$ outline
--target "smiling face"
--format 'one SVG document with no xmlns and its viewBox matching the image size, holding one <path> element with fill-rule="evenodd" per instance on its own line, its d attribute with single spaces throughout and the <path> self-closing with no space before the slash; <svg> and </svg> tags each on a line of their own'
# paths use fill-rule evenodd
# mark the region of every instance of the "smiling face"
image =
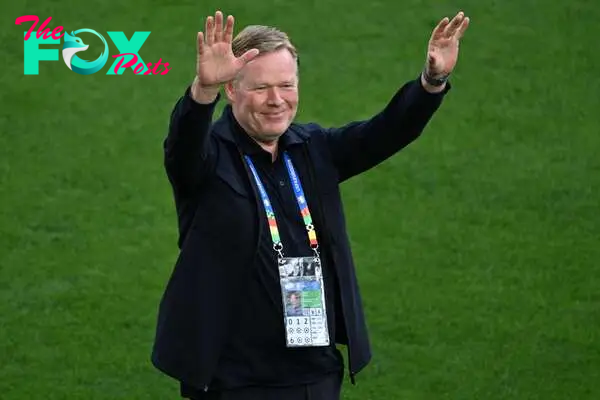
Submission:
<svg viewBox="0 0 600 400">
<path fill-rule="evenodd" d="M 265 143 L 270 143 L 277 139 L 285 132 L 296 116 L 298 101 L 298 83 L 297 64 L 295 59 L 287 49 L 282 49 L 260 55 L 246 65 L 241 71 L 237 79 L 225 85 L 225 90 L 236 119 L 248 134 L 258 141 Z"/>
</svg>

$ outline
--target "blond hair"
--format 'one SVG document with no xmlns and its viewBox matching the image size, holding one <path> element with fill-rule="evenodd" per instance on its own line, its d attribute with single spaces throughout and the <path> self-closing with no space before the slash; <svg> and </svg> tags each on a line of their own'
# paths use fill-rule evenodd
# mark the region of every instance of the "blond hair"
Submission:
<svg viewBox="0 0 600 400">
<path fill-rule="evenodd" d="M 291 42 L 287 34 L 273 27 L 258 25 L 251 25 L 244 28 L 232 41 L 232 51 L 235 56 L 239 57 L 247 51 L 255 48 L 259 50 L 259 54 L 274 52 L 284 48 L 288 50 L 298 63 L 298 54 L 296 48 Z"/>
</svg>

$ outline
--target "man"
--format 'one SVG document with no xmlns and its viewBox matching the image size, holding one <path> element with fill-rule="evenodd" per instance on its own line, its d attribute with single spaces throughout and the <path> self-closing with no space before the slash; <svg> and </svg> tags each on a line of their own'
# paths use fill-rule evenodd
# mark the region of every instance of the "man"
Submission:
<svg viewBox="0 0 600 400">
<path fill-rule="evenodd" d="M 303 315 L 303 311 L 301 305 L 301 301 L 300 294 L 297 292 L 291 292 L 289 295 L 288 313 L 286 314 L 289 316 L 299 316 Z"/>
<path fill-rule="evenodd" d="M 161 302 L 152 362 L 160 370 L 180 382 L 182 397 L 197 399 L 339 400 L 344 366 L 336 344 L 347 344 L 350 381 L 371 359 L 369 340 L 343 215 L 339 184 L 381 163 L 419 137 L 450 88 L 447 79 L 457 62 L 458 44 L 470 21 L 463 13 L 441 20 L 430 37 L 423 73 L 400 88 L 385 108 L 371 119 L 333 128 L 294 123 L 298 102 L 298 53 L 285 33 L 263 26 L 248 26 L 233 39 L 233 17 L 218 12 L 206 19 L 205 31 L 198 34 L 196 77 L 174 107 L 164 145 L 164 163 L 173 191 L 178 218 L 180 253 Z M 301 317 L 286 317 L 288 303 L 284 293 L 298 291 L 303 299 Z M 301 261 L 320 273 L 303 277 L 286 273 L 286 266 Z M 221 117 L 213 123 L 213 113 L 223 87 L 228 103 Z"/>
</svg>

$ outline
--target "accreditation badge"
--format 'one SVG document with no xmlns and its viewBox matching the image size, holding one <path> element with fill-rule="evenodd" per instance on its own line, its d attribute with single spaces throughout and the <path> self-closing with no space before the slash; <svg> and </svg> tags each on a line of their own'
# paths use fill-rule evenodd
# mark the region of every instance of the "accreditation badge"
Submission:
<svg viewBox="0 0 600 400">
<path fill-rule="evenodd" d="M 287 257 L 279 259 L 279 271 L 282 294 L 287 347 L 309 347 L 326 346 L 330 345 L 326 308 L 322 268 L 319 257 Z"/>
</svg>

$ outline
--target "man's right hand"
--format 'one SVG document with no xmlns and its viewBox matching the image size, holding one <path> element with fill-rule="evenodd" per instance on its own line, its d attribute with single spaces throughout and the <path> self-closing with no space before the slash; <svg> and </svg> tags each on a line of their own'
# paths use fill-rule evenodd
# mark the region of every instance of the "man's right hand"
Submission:
<svg viewBox="0 0 600 400">
<path fill-rule="evenodd" d="M 223 14 L 218 10 L 214 17 L 208 16 L 205 23 L 205 32 L 199 32 L 197 38 L 197 55 L 196 76 L 192 85 L 191 95 L 197 103 L 206 104 L 213 102 L 216 98 L 222 84 L 233 79 L 241 69 L 260 52 L 256 49 L 250 49 L 239 57 L 235 57 L 232 51 L 234 16 L 228 15 L 225 28 L 223 26 Z"/>
</svg>

